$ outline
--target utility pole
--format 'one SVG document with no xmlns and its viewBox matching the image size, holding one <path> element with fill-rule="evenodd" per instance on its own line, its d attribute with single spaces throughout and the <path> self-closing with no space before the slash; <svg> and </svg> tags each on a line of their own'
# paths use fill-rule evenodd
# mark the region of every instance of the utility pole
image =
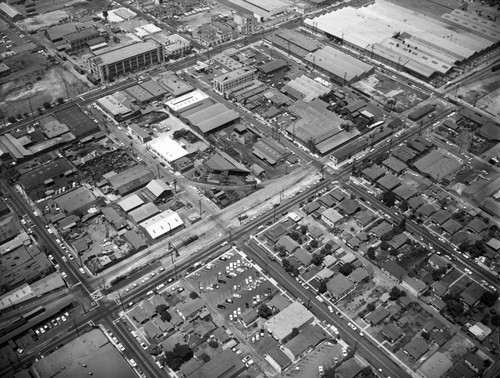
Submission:
<svg viewBox="0 0 500 378">
<path fill-rule="evenodd" d="M 199 214 L 201 218 L 202 215 L 201 200 L 201 199 L 200 197 L 199 202 Z"/>
</svg>

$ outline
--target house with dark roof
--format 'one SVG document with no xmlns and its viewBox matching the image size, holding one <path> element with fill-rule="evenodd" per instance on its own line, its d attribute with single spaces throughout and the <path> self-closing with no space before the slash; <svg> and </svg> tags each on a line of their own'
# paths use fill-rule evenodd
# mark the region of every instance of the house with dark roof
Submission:
<svg viewBox="0 0 500 378">
<path fill-rule="evenodd" d="M 434 330 L 435 329 L 441 331 L 445 330 L 447 328 L 446 327 L 443 322 L 436 318 L 432 318 L 432 319 L 425 323 L 422 329 L 428 333 Z"/>
<path fill-rule="evenodd" d="M 336 368 L 336 373 L 338 378 L 354 378 L 358 376 L 362 372 L 363 368 L 363 367 L 355 358 L 351 358 L 341 364 L 340 367 Z"/>
<path fill-rule="evenodd" d="M 386 174 L 386 170 L 380 166 L 375 164 L 373 164 L 373 165 L 369 167 L 364 169 L 361 173 L 363 177 L 364 177 L 371 182 L 375 182 Z"/>
<path fill-rule="evenodd" d="M 333 197 L 335 201 L 339 202 L 343 200 L 347 195 L 341 190 L 338 188 L 336 188 L 329 192 L 329 195 Z"/>
<path fill-rule="evenodd" d="M 377 185 L 384 190 L 388 191 L 392 191 L 393 190 L 400 185 L 403 181 L 391 173 L 387 173 L 381 178 L 376 181 Z"/>
<path fill-rule="evenodd" d="M 358 225 L 363 228 L 376 219 L 376 215 L 371 210 L 367 209 L 359 212 L 354 215 L 354 219 L 355 218 Z"/>
<path fill-rule="evenodd" d="M 392 238 L 388 243 L 392 248 L 397 250 L 407 243 L 409 239 L 408 238 L 405 234 L 397 234 L 392 237 Z"/>
<path fill-rule="evenodd" d="M 266 230 L 264 234 L 271 242 L 275 243 L 279 240 L 281 236 L 285 235 L 288 231 L 287 230 L 281 223 L 278 223 Z"/>
<path fill-rule="evenodd" d="M 390 311 L 386 308 L 382 306 L 380 306 L 370 313 L 365 317 L 365 320 L 373 326 L 377 325 L 390 315 Z"/>
<path fill-rule="evenodd" d="M 402 281 L 402 286 L 406 289 L 413 295 L 418 297 L 419 296 L 427 289 L 427 285 L 425 285 L 425 283 L 420 280 L 416 278 L 405 276 Z"/>
<path fill-rule="evenodd" d="M 449 286 L 448 284 L 442 281 L 435 281 L 431 286 L 432 291 L 438 296 L 441 297 L 445 295 L 448 292 Z"/>
<path fill-rule="evenodd" d="M 421 217 L 425 217 L 425 218 L 429 217 L 437 211 L 437 209 L 434 205 L 430 204 L 426 204 L 417 209 L 417 215 L 418 213 Z"/>
<path fill-rule="evenodd" d="M 348 277 L 348 279 L 355 284 L 358 284 L 363 281 L 370 277 L 370 276 L 367 270 L 361 267 L 357 267 Z"/>
<path fill-rule="evenodd" d="M 377 238 L 381 238 L 380 237 L 388 232 L 392 231 L 393 226 L 388 222 L 384 220 L 379 224 L 373 227 L 369 230 L 369 234 L 376 236 Z"/>
<path fill-rule="evenodd" d="M 465 358 L 465 363 L 473 370 L 478 373 L 482 372 L 484 368 L 485 364 L 485 360 L 482 358 L 476 353 L 469 353 Z"/>
<path fill-rule="evenodd" d="M 436 254 L 433 254 L 429 259 L 428 261 L 431 266 L 435 269 L 438 269 L 447 267 L 449 263 L 447 260 Z"/>
<path fill-rule="evenodd" d="M 468 306 L 470 307 L 476 304 L 485 291 L 485 289 L 480 285 L 475 282 L 472 282 L 470 286 L 469 286 L 464 290 L 460 293 L 460 297 L 463 302 Z"/>
<path fill-rule="evenodd" d="M 292 257 L 296 259 L 298 261 L 305 267 L 309 266 L 311 264 L 312 258 L 311 254 L 309 252 L 302 248 L 298 248 L 292 255 Z"/>
<path fill-rule="evenodd" d="M 403 184 L 393 190 L 393 192 L 400 200 L 404 200 L 407 201 L 411 198 L 420 193 L 419 192 L 414 186 L 413 187 L 410 183 L 404 182 L 403 183 Z"/>
<path fill-rule="evenodd" d="M 336 202 L 330 194 L 326 194 L 322 196 L 317 200 L 320 202 L 326 207 L 329 208 L 334 206 Z"/>
<path fill-rule="evenodd" d="M 381 269 L 387 273 L 396 280 L 401 281 L 408 275 L 408 272 L 396 262 L 393 260 L 389 260 L 381 265 Z"/>
<path fill-rule="evenodd" d="M 355 285 L 343 275 L 344 274 L 337 274 L 327 282 L 327 289 L 333 298 L 337 300 L 341 298 L 351 290 Z"/>
<path fill-rule="evenodd" d="M 451 215 L 447 210 L 441 209 L 436 212 L 430 217 L 430 220 L 437 225 L 441 225 L 451 218 Z"/>
<path fill-rule="evenodd" d="M 425 203 L 424 199 L 420 196 L 416 196 L 409 199 L 408 202 L 409 207 L 413 210 L 416 210 Z"/>
<path fill-rule="evenodd" d="M 393 156 L 391 156 L 384 161 L 383 160 L 382 165 L 388 169 L 393 173 L 398 176 L 404 172 L 406 170 L 407 166 L 405 163 Z"/>
<path fill-rule="evenodd" d="M 449 219 L 441 225 L 441 229 L 447 233 L 449 235 L 453 235 L 457 232 L 461 230 L 463 228 L 462 224 L 457 221 L 453 219 Z"/>
<path fill-rule="evenodd" d="M 338 208 L 339 212 L 344 214 L 350 216 L 354 215 L 361 207 L 358 201 L 350 199 L 351 198 L 347 198 L 343 200 L 342 200 L 338 206 Z"/>
<path fill-rule="evenodd" d="M 276 244 L 279 247 L 283 247 L 286 251 L 287 253 L 291 254 L 299 247 L 298 243 L 289 236 L 288 235 L 285 235 L 281 236 Z"/>
<path fill-rule="evenodd" d="M 404 333 L 402 329 L 391 323 L 385 325 L 382 330 L 382 334 L 385 339 L 392 343 L 399 339 Z"/>
<path fill-rule="evenodd" d="M 176 309 L 178 314 L 185 320 L 188 320 L 196 316 L 205 306 L 205 304 L 202 299 L 198 298 L 194 299 L 188 299 L 188 301 L 184 303 L 179 304 Z"/>
<path fill-rule="evenodd" d="M 429 346 L 425 339 L 424 339 L 420 337 L 415 337 L 407 344 L 405 346 L 403 350 L 406 354 L 410 356 L 413 360 L 418 360 L 424 354 L 429 350 Z"/>
<path fill-rule="evenodd" d="M 305 205 L 303 209 L 304 212 L 309 215 L 310 214 L 317 210 L 321 207 L 320 203 L 318 201 L 314 201 Z"/>
<path fill-rule="evenodd" d="M 467 229 L 477 234 L 481 233 L 482 232 L 489 227 L 489 226 L 480 219 L 476 217 L 477 218 L 472 219 L 466 226 L 466 230 Z"/>
</svg>

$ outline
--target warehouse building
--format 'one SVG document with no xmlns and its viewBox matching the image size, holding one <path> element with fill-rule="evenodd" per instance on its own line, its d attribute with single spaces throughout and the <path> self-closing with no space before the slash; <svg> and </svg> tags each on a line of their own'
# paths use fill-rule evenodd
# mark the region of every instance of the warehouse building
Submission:
<svg viewBox="0 0 500 378">
<path fill-rule="evenodd" d="M 0 12 L 7 16 L 10 20 L 14 21 L 18 21 L 22 19 L 23 17 L 21 13 L 5 2 L 1 2 L 3 3 L 0 3 Z"/>
<path fill-rule="evenodd" d="M 237 5 L 245 9 L 254 14 L 254 17 L 261 21 L 261 22 L 286 12 L 289 10 L 289 5 L 286 3 L 279 0 L 244 0 L 242 1 L 232 1 Z"/>
<path fill-rule="evenodd" d="M 153 173 L 143 166 L 144 165 L 139 164 L 128 169 L 124 171 L 111 176 L 106 178 L 116 192 L 123 196 L 147 185 L 154 177 Z"/>
<path fill-rule="evenodd" d="M 162 134 L 155 138 L 148 144 L 150 151 L 154 153 L 160 160 L 171 164 L 180 159 L 188 155 L 188 151 L 176 141 L 171 138 L 166 134 Z"/>
<path fill-rule="evenodd" d="M 210 98 L 206 93 L 201 91 L 197 89 L 197 90 L 187 93 L 181 96 L 170 100 L 165 103 L 165 105 L 173 114 L 177 116 L 177 115 L 190 109 L 194 108 L 200 104 L 200 103 L 205 100 Z"/>
<path fill-rule="evenodd" d="M 361 54 L 380 61 L 398 70 L 407 72 L 421 79 L 428 81 L 441 78 L 448 74 L 453 66 L 464 64 L 470 59 L 497 46 L 500 40 L 499 36 L 500 26 L 493 22 L 485 22 L 466 12 L 455 11 L 443 16 L 441 20 L 427 17 L 388 1 L 381 0 L 364 7 L 345 7 L 323 15 L 305 20 L 304 25 L 315 31 L 321 31 L 330 38 L 357 51 Z"/>
<path fill-rule="evenodd" d="M 281 342 L 292 333 L 293 328 L 300 329 L 312 321 L 314 317 L 313 314 L 298 302 L 294 302 L 264 323 L 264 328 L 277 340 Z"/>
<path fill-rule="evenodd" d="M 194 90 L 194 87 L 193 87 L 181 79 L 181 78 L 171 71 L 167 71 L 158 75 L 155 79 L 157 80 L 158 84 L 162 87 L 174 97 L 178 97 L 186 94 Z"/>
<path fill-rule="evenodd" d="M 68 34 L 64 35 L 63 39 L 67 44 L 66 51 L 72 52 L 76 52 L 80 50 L 89 46 L 88 42 L 97 38 L 101 35 L 99 31 L 92 27 L 91 28 L 87 28 Z"/>
<path fill-rule="evenodd" d="M 93 56 L 89 60 L 89 65 L 91 73 L 97 78 L 104 82 L 111 81 L 131 73 L 141 71 L 154 65 L 161 64 L 164 60 L 164 48 L 154 40 L 147 40 L 135 43 Z"/>
<path fill-rule="evenodd" d="M 163 32 L 158 33 L 154 34 L 150 37 L 163 46 L 165 59 L 175 58 L 187 54 L 191 51 L 191 45 L 190 41 L 177 34 L 167 35 Z"/>
<path fill-rule="evenodd" d="M 315 40 L 300 32 L 293 30 L 284 29 L 265 36 L 266 41 L 286 52 L 299 57 L 303 57 L 310 53 L 315 51 L 324 46 L 322 43 Z"/>
<path fill-rule="evenodd" d="M 101 98 L 96 101 L 100 108 L 116 120 L 120 122 L 125 120 L 135 115 L 139 110 L 138 108 L 133 106 L 131 102 L 125 95 L 120 92 L 114 92 L 116 93 L 105 96 Z"/>
<path fill-rule="evenodd" d="M 156 239 L 167 234 L 171 234 L 173 231 L 178 229 L 184 225 L 184 223 L 177 213 L 169 209 L 167 209 L 161 213 L 152 217 L 138 225 L 144 229 L 149 236 L 153 239 Z"/>
<path fill-rule="evenodd" d="M 224 104 L 216 103 L 189 115 L 186 118 L 187 123 L 198 128 L 203 133 L 207 133 L 212 132 L 229 125 L 239 120 L 239 114 L 233 110 L 227 108 Z"/>
<path fill-rule="evenodd" d="M 351 84 L 358 81 L 374 72 L 374 67 L 345 53 L 330 46 L 327 46 L 312 53 L 307 54 L 305 58 L 311 65 L 329 75 L 331 80 L 343 85 Z"/>
</svg>

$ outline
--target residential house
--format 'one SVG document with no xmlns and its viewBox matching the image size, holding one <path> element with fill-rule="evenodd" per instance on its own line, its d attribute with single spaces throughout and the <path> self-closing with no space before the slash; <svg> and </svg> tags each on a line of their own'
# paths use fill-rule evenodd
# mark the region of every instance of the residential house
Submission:
<svg viewBox="0 0 500 378">
<path fill-rule="evenodd" d="M 361 267 L 359 267 L 354 270 L 348 277 L 349 280 L 355 284 L 358 284 L 369 278 L 370 276 L 367 270 Z"/>
<path fill-rule="evenodd" d="M 302 248 L 298 248 L 292 255 L 292 257 L 296 259 L 298 261 L 305 267 L 309 266 L 311 264 L 312 258 L 311 254 L 309 252 Z"/>
<path fill-rule="evenodd" d="M 408 274 L 408 272 L 396 262 L 394 260 L 390 260 L 381 265 L 381 269 L 387 273 L 393 278 L 401 282 Z"/>
<path fill-rule="evenodd" d="M 398 340 L 404 333 L 402 329 L 395 325 L 391 323 L 390 323 L 386 325 L 385 325 L 382 330 L 382 334 L 385 339 L 392 343 Z"/>
<path fill-rule="evenodd" d="M 288 235 L 284 235 L 282 236 L 281 236 L 276 244 L 279 247 L 281 247 L 285 249 L 285 250 L 288 254 L 292 254 L 299 246 L 298 243 L 289 236 Z"/>
<path fill-rule="evenodd" d="M 337 210 L 330 208 L 323 212 L 321 216 L 321 220 L 327 224 L 328 226 L 332 228 L 342 221 L 343 217 Z"/>
<path fill-rule="evenodd" d="M 390 315 L 390 311 L 384 307 L 380 306 L 370 313 L 365 317 L 365 321 L 369 323 L 373 326 L 377 325 Z"/>
<path fill-rule="evenodd" d="M 415 361 L 419 359 L 429 350 L 429 345 L 426 340 L 420 337 L 414 337 L 410 342 L 405 345 L 403 351 L 408 355 Z"/>
<path fill-rule="evenodd" d="M 339 212 L 348 216 L 353 216 L 361 207 L 359 203 L 355 200 L 354 200 L 347 198 L 343 200 L 342 200 L 338 206 Z"/>
<path fill-rule="evenodd" d="M 343 275 L 339 273 L 332 278 L 327 282 L 327 290 L 334 300 L 337 300 L 341 298 L 354 288 L 354 284 Z"/>
<path fill-rule="evenodd" d="M 470 307 L 475 305 L 486 290 L 480 285 L 476 282 L 472 282 L 470 286 L 469 286 L 464 290 L 460 293 L 460 297 L 463 302 L 468 306 Z"/>
<path fill-rule="evenodd" d="M 406 289 L 413 295 L 418 297 L 419 296 L 427 289 L 427 285 L 420 280 L 415 278 L 407 276 L 403 278 L 402 282 L 402 286 Z"/>
</svg>

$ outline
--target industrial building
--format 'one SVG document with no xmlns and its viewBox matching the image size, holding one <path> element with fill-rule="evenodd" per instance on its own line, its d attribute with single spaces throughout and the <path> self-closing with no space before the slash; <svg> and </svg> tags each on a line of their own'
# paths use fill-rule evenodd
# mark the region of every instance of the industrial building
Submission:
<svg viewBox="0 0 500 378">
<path fill-rule="evenodd" d="M 171 232 L 183 226 L 184 223 L 177 213 L 169 209 L 167 209 L 161 213 L 152 217 L 138 225 L 143 228 L 152 239 L 156 239 L 168 233 L 171 234 Z"/>
<path fill-rule="evenodd" d="M 314 52 L 309 53 L 305 56 L 305 60 L 307 61 L 314 67 L 330 76 L 331 80 L 343 85 L 351 84 L 369 75 L 374 71 L 374 67 L 345 53 L 330 46 L 325 46 L 325 47 Z"/>
<path fill-rule="evenodd" d="M 255 73 L 253 69 L 248 68 L 244 67 L 220 76 L 215 78 L 213 81 L 213 86 L 215 90 L 223 94 L 232 89 L 238 87 L 243 84 L 251 82 L 255 78 Z"/>
<path fill-rule="evenodd" d="M 89 42 L 101 36 L 100 31 L 92 27 L 86 28 L 63 36 L 63 40 L 67 43 L 66 51 L 71 52 L 75 52 L 80 50 L 89 46 Z"/>
<path fill-rule="evenodd" d="M 143 166 L 144 165 L 139 164 L 119 173 L 115 174 L 111 176 L 105 175 L 108 181 L 115 191 L 121 195 L 125 195 L 145 186 L 151 181 L 154 177 L 153 173 Z"/>
<path fill-rule="evenodd" d="M 188 124 L 196 127 L 203 133 L 208 133 L 229 125 L 240 119 L 240 117 L 238 113 L 226 107 L 224 104 L 216 103 L 189 115 L 185 118 Z"/>
<path fill-rule="evenodd" d="M 204 100 L 209 99 L 208 95 L 200 90 L 196 90 L 181 96 L 168 101 L 165 104 L 174 115 L 178 115 L 179 113 L 184 112 L 197 106 Z"/>
<path fill-rule="evenodd" d="M 313 146 L 321 155 L 325 155 L 338 148 L 359 136 L 360 132 L 354 127 L 347 131 L 341 127 L 347 122 L 338 115 L 332 112 L 327 109 L 328 104 L 318 98 L 308 103 L 300 100 L 289 107 L 289 111 L 299 117 L 298 120 L 287 127 L 286 131 L 291 138 L 298 141 L 309 148 Z"/>
<path fill-rule="evenodd" d="M 137 72 L 161 63 L 164 61 L 164 47 L 153 40 L 150 39 L 145 41 L 135 43 L 106 52 L 92 56 L 89 60 L 89 65 L 91 73 L 97 78 L 104 82 L 111 81 L 116 79 L 129 73 Z"/>
<path fill-rule="evenodd" d="M 286 52 L 299 57 L 303 57 L 310 53 L 315 51 L 324 46 L 323 43 L 319 42 L 300 32 L 295 30 L 283 29 L 285 30 L 279 30 L 271 34 L 265 36 L 266 41 Z"/>
<path fill-rule="evenodd" d="M 151 152 L 161 159 L 160 161 L 164 161 L 171 164 L 180 159 L 188 155 L 188 151 L 176 141 L 171 138 L 166 134 L 162 134 L 151 141 L 148 145 Z"/>
<path fill-rule="evenodd" d="M 292 329 L 295 328 L 300 329 L 314 319 L 313 314 L 298 302 L 294 302 L 264 323 L 264 328 L 277 340 L 281 342 L 292 333 Z"/>
<path fill-rule="evenodd" d="M 279 0 L 229 0 L 234 4 L 245 9 L 254 14 L 254 16 L 257 20 L 262 22 L 271 18 L 279 15 L 288 11 L 290 7 L 288 4 Z"/>
<path fill-rule="evenodd" d="M 22 14 L 5 2 L 1 2 L 3 3 L 0 3 L 0 12 L 7 16 L 9 19 L 15 22 L 20 20 L 23 18 Z"/>
<path fill-rule="evenodd" d="M 114 94 L 108 95 L 101 98 L 96 101 L 100 108 L 111 116 L 116 120 L 120 122 L 125 120 L 133 116 L 139 109 L 133 107 L 131 101 L 125 96 L 120 92 L 115 92 Z"/>
<path fill-rule="evenodd" d="M 317 17 L 306 19 L 304 24 L 312 30 L 322 32 L 339 43 L 401 71 L 407 72 L 421 79 L 429 81 L 435 78 L 441 78 L 448 74 L 454 66 L 466 63 L 470 59 L 499 45 L 500 26 L 496 23 L 469 16 L 466 12 L 456 10 L 442 16 L 441 20 L 427 17 L 388 1 L 380 0 L 363 7 L 345 7 Z"/>
<path fill-rule="evenodd" d="M 174 97 L 178 97 L 186 94 L 194 90 L 194 87 L 193 87 L 184 81 L 172 71 L 167 71 L 160 74 L 155 78 L 158 84 Z"/>
<path fill-rule="evenodd" d="M 316 98 L 321 96 L 330 92 L 333 86 L 328 82 L 318 77 L 318 78 L 313 79 L 306 75 L 301 75 L 288 82 L 281 90 L 283 92 L 298 100 L 302 100 L 305 102 L 310 102 Z"/>
</svg>

